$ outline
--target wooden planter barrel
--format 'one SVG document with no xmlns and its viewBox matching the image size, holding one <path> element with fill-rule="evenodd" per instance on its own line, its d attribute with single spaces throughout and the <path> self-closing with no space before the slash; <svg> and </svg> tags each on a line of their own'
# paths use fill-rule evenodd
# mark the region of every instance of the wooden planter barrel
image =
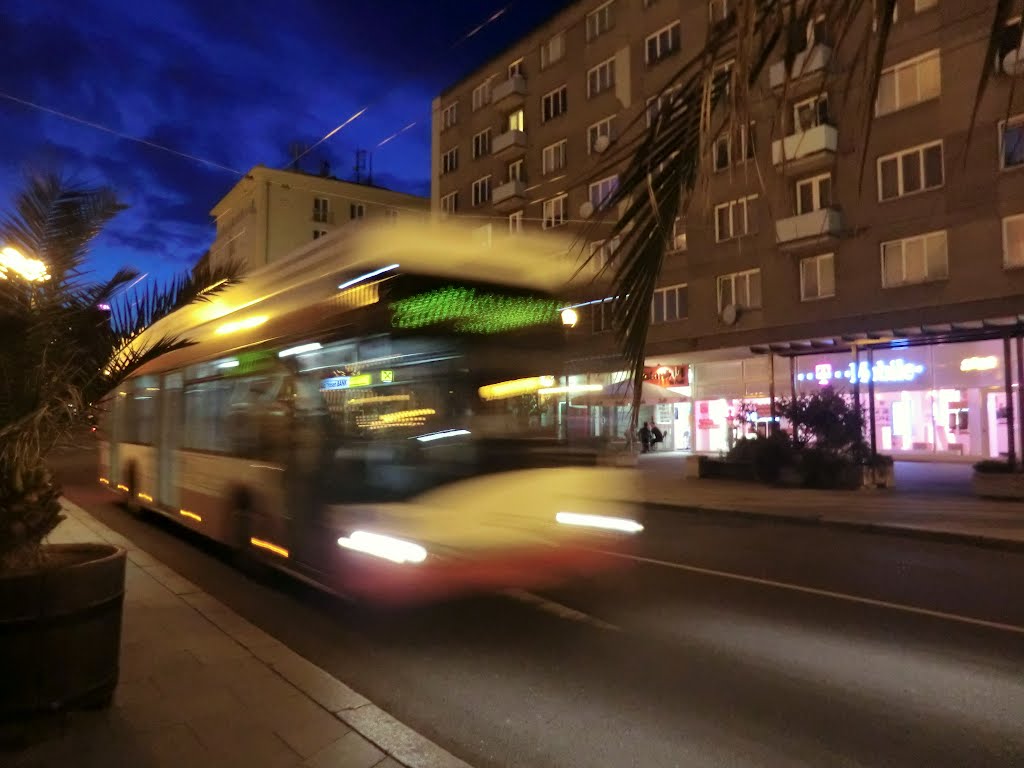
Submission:
<svg viewBox="0 0 1024 768">
<path fill-rule="evenodd" d="M 37 570 L 0 574 L 0 720 L 22 715 L 63 709 L 103 707 L 109 704 L 118 680 L 120 640 L 125 578 L 125 550 L 113 546 L 98 544 L 67 544 L 45 546 L 46 563 Z"/>
</svg>

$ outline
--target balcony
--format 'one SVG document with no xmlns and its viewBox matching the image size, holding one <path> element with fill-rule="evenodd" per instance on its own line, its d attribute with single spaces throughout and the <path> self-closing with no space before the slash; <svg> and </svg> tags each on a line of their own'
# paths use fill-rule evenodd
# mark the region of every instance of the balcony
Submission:
<svg viewBox="0 0 1024 768">
<path fill-rule="evenodd" d="M 801 244 L 805 241 L 810 242 L 817 242 L 825 239 L 839 237 L 842 227 L 842 216 L 839 210 L 831 208 L 824 208 L 776 221 L 776 234 L 777 242 L 781 245 L 790 245 Z"/>
<path fill-rule="evenodd" d="M 815 167 L 825 167 L 833 162 L 838 142 L 838 134 L 836 126 L 822 124 L 803 131 L 799 131 L 773 143 L 772 147 L 773 163 L 777 166 L 784 166 L 783 171 L 789 173 L 803 173 Z"/>
<path fill-rule="evenodd" d="M 492 141 L 492 145 L 491 150 L 493 155 L 511 154 L 525 151 L 527 141 L 525 132 L 518 130 L 510 130 L 497 136 Z"/>
<path fill-rule="evenodd" d="M 525 200 L 525 185 L 522 180 L 514 179 L 494 188 L 492 192 L 492 203 L 496 209 L 504 211 L 511 210 L 521 207 Z"/>
<path fill-rule="evenodd" d="M 513 75 L 503 82 L 493 87 L 491 91 L 491 103 L 497 106 L 509 107 L 521 103 L 525 100 L 526 92 L 526 79 L 521 75 Z"/>
<path fill-rule="evenodd" d="M 790 82 L 798 80 L 823 71 L 828 65 L 832 57 L 832 48 L 819 44 L 812 47 L 798 54 L 794 59 L 790 73 Z M 786 81 L 786 66 L 784 61 L 779 61 L 771 66 L 769 72 L 769 83 L 772 88 L 782 88 Z"/>
</svg>

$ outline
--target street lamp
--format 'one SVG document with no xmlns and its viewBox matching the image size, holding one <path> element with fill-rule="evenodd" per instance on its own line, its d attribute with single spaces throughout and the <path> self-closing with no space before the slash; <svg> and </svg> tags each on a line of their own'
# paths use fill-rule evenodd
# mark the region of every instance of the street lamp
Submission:
<svg viewBox="0 0 1024 768">
<path fill-rule="evenodd" d="M 15 248 L 8 246 L 0 250 L 0 279 L 7 279 L 10 273 L 16 274 L 28 282 L 43 282 L 49 280 L 51 277 L 44 262 L 38 259 L 27 257 Z"/>
</svg>

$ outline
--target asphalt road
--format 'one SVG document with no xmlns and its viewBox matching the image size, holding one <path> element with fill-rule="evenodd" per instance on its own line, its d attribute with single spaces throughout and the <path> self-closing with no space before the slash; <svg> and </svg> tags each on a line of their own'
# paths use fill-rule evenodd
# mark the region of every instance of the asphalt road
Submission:
<svg viewBox="0 0 1024 768">
<path fill-rule="evenodd" d="M 254 578 L 233 570 L 223 552 L 158 518 L 130 518 L 98 487 L 91 464 L 81 456 L 62 463 L 67 495 L 106 523 L 255 623 L 416 729 L 479 768 L 737 766 L 1022 766 L 1024 757 L 1024 554 L 824 528 L 651 509 L 633 566 L 620 575 L 539 596 L 494 596 L 386 616 L 371 616 L 274 574 Z"/>
</svg>

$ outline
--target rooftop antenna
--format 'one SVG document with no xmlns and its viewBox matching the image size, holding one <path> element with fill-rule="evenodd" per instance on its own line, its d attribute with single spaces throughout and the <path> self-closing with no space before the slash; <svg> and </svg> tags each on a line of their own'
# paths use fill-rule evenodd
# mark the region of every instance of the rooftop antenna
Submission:
<svg viewBox="0 0 1024 768">
<path fill-rule="evenodd" d="M 356 159 L 354 169 L 354 179 L 355 183 L 359 184 L 363 183 L 362 178 L 363 171 L 366 166 L 366 150 L 358 149 L 355 153 Z"/>
<path fill-rule="evenodd" d="M 289 153 L 291 160 L 289 167 L 293 170 L 300 171 L 299 159 L 308 151 L 308 146 L 301 142 L 292 142 L 289 146 Z"/>
</svg>

